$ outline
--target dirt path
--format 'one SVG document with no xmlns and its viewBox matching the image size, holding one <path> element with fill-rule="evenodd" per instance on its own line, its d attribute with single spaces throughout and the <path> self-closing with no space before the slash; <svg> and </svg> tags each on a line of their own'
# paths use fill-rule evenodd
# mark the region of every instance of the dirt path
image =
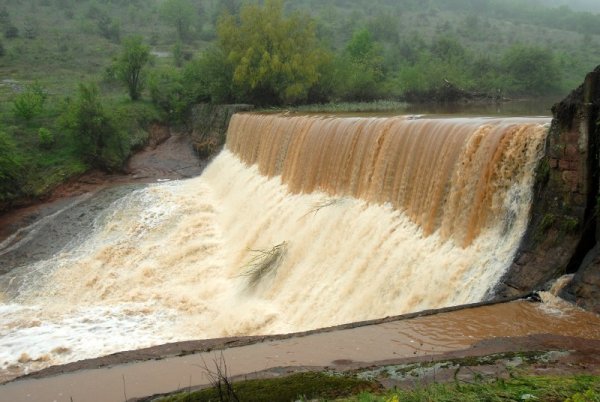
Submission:
<svg viewBox="0 0 600 402">
<path fill-rule="evenodd" d="M 71 397 L 77 402 L 97 400 L 110 401 L 123 401 L 125 392 L 128 398 L 136 398 L 173 391 L 189 387 L 202 387 L 209 383 L 205 370 L 213 368 L 215 359 L 226 361 L 229 376 L 240 378 L 262 376 L 275 376 L 300 370 L 368 371 L 383 367 L 393 367 L 420 362 L 435 362 L 461 358 L 511 352 L 537 351 L 550 352 L 544 359 L 549 364 L 579 368 L 583 372 L 600 372 L 600 319 L 592 314 L 577 310 L 559 311 L 554 308 L 525 301 L 509 303 L 477 307 L 426 316 L 342 329 L 317 331 L 305 334 L 274 337 L 258 337 L 205 341 L 161 346 L 153 349 L 154 358 L 171 355 L 165 359 L 115 363 L 102 367 L 110 357 L 50 368 L 34 375 L 0 386 L 0 394 L 6 401 L 69 401 Z M 198 352 L 185 355 L 185 349 L 194 346 Z M 400 384 L 403 378 L 389 378 Z M 138 356 L 144 355 L 144 351 L 137 351 Z M 495 366 L 497 361 L 487 366 Z"/>
</svg>

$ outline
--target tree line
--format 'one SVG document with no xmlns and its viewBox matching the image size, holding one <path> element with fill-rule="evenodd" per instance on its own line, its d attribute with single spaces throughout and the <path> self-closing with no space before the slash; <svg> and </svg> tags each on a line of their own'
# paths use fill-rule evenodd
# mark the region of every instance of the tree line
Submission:
<svg viewBox="0 0 600 402">
<path fill-rule="evenodd" d="M 0 27 L 9 46 L 0 46 L 0 68 L 25 69 L 35 66 L 37 55 L 22 51 L 39 45 L 40 51 L 56 46 L 56 52 L 41 60 L 51 66 L 41 80 L 22 84 L 15 81 L 13 91 L 1 93 L 5 100 L 0 107 L 0 203 L 22 195 L 37 196 L 58 181 L 93 167 L 111 171 L 121 170 L 132 151 L 144 144 L 147 134 L 144 129 L 153 121 L 185 125 L 191 106 L 200 102 L 225 103 L 249 103 L 262 106 L 275 106 L 342 101 L 369 101 L 381 99 L 446 102 L 456 100 L 457 93 L 478 93 L 493 99 L 544 96 L 566 91 L 575 73 L 588 67 L 578 56 L 597 52 L 594 33 L 574 33 L 586 24 L 571 28 L 561 34 L 574 50 L 569 54 L 566 47 L 520 39 L 520 31 L 531 35 L 532 26 L 495 20 L 491 17 L 527 7 L 519 0 L 509 3 L 492 0 L 393 0 L 339 0 L 328 4 L 311 0 L 218 1 L 166 0 L 92 0 L 76 3 L 72 0 L 37 0 L 33 3 L 82 31 L 78 33 L 95 49 L 107 49 L 100 59 L 77 44 L 79 36 L 64 36 L 57 46 L 49 42 L 43 33 L 44 25 L 35 23 L 35 12 L 25 17 L 14 12 L 12 6 L 27 7 L 21 0 L 8 0 L 0 8 Z M 66 68 L 74 68 L 66 75 L 75 89 L 56 87 L 49 78 Z M 77 69 L 94 71 L 100 65 L 101 74 L 92 73 L 79 80 Z M 514 38 L 500 36 L 502 29 L 516 32 Z M 471 12 L 449 13 L 450 6 Z M 581 43 L 571 43 L 573 35 L 581 35 Z M 568 10 L 563 20 L 580 14 Z M 126 17 L 134 27 L 123 24 Z"/>
</svg>

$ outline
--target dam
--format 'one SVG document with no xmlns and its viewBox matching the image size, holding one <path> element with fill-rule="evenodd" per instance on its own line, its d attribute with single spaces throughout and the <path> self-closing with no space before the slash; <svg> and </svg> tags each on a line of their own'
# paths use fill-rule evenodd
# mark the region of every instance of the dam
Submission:
<svg viewBox="0 0 600 402">
<path fill-rule="evenodd" d="M 418 116 L 365 117 L 243 113 L 232 117 L 225 147 L 198 178 L 144 185 L 113 198 L 94 214 L 89 229 L 77 234 L 46 258 L 10 259 L 27 238 L 9 238 L 0 245 L 0 263 L 7 272 L 0 277 L 0 368 L 4 379 L 57 364 L 176 341 L 234 336 L 289 333 L 486 300 L 512 264 L 529 221 L 536 167 L 544 153 L 550 118 L 437 118 Z M 83 199 L 75 201 L 80 208 L 91 200 Z"/>
</svg>

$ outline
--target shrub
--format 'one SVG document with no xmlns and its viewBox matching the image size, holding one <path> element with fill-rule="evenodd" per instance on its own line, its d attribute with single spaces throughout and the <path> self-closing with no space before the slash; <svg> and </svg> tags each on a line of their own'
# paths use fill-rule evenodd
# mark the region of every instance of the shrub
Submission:
<svg viewBox="0 0 600 402">
<path fill-rule="evenodd" d="M 115 70 L 119 79 L 126 85 L 129 95 L 132 100 L 138 100 L 145 83 L 144 69 L 150 58 L 150 52 L 149 47 L 143 44 L 142 38 L 137 36 L 125 39 L 121 52 L 115 66 Z"/>
<path fill-rule="evenodd" d="M 186 65 L 183 72 L 183 80 L 186 84 L 186 97 L 190 103 L 194 103 L 210 101 L 214 103 L 225 103 L 233 101 L 234 96 L 232 88 L 233 74 L 234 74 L 232 65 L 228 62 L 225 54 L 220 48 L 210 48 L 202 54 L 200 58 L 193 61 Z"/>
<path fill-rule="evenodd" d="M 188 110 L 190 103 L 186 95 L 186 90 L 183 81 L 181 73 L 173 68 L 165 68 L 153 72 L 150 77 L 149 82 L 149 87 L 151 98 L 153 103 L 168 116 L 168 120 L 172 122 L 182 122 Z"/>
<path fill-rule="evenodd" d="M 22 120 L 29 121 L 34 117 L 42 112 L 47 95 L 43 89 L 39 84 L 34 84 L 24 89 L 26 90 L 19 94 L 13 99 L 12 111 L 16 117 Z"/>
<path fill-rule="evenodd" d="M 37 24 L 35 21 L 31 20 L 27 20 L 25 23 L 23 30 L 24 34 L 24 37 L 28 39 L 35 39 L 38 35 L 38 31 Z"/>
<path fill-rule="evenodd" d="M 94 167 L 109 171 L 121 170 L 128 153 L 128 148 L 124 136 L 118 129 L 110 114 L 106 112 L 101 102 L 97 86 L 93 84 L 80 84 L 76 99 L 68 104 L 67 108 L 61 117 L 61 122 L 64 128 L 68 130 L 75 139 L 82 157 L 87 163 Z"/>
<path fill-rule="evenodd" d="M 120 25 L 116 22 L 111 19 L 108 15 L 102 14 L 97 21 L 98 28 L 101 35 L 105 38 L 117 44 L 120 40 Z"/>
<path fill-rule="evenodd" d="M 4 34 L 6 39 L 10 39 L 17 38 L 19 35 L 19 31 L 17 27 L 13 25 L 8 25 L 10 26 L 7 26 L 4 32 Z"/>
<path fill-rule="evenodd" d="M 0 200 L 6 199 L 19 192 L 20 163 L 18 162 L 17 150 L 13 140 L 9 135 L 2 131 L 0 131 Z"/>
<path fill-rule="evenodd" d="M 4 5 L 0 10 L 0 24 L 5 25 L 9 24 L 10 22 L 10 15 L 6 7 Z"/>
<path fill-rule="evenodd" d="M 42 127 L 38 129 L 38 138 L 40 147 L 47 149 L 51 148 L 54 144 L 55 142 L 55 138 L 53 134 L 49 129 Z"/>
</svg>

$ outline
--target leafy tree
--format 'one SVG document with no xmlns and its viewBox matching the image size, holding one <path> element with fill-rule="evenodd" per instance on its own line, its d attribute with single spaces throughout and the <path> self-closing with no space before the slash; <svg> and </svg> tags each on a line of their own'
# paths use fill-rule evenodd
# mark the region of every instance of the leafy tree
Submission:
<svg viewBox="0 0 600 402">
<path fill-rule="evenodd" d="M 199 59 L 194 60 L 186 65 L 183 72 L 183 79 L 186 84 L 186 96 L 189 101 L 193 103 L 210 101 L 214 103 L 225 103 L 234 101 L 233 86 L 233 76 L 234 72 L 233 65 L 229 63 L 223 50 L 218 47 L 212 47 L 203 52 Z"/>
<path fill-rule="evenodd" d="M 561 76 L 558 64 L 552 51 L 534 46 L 516 45 L 506 51 L 502 59 L 504 69 L 508 88 L 511 92 L 539 95 L 543 95 L 555 92 L 560 88 Z"/>
<path fill-rule="evenodd" d="M 283 16 L 283 0 L 266 0 L 263 6 L 252 4 L 244 6 L 241 10 L 239 22 L 234 16 L 226 15 L 219 21 L 218 28 L 219 46 L 233 70 L 233 85 L 236 98 L 262 104 L 294 103 L 306 99 L 312 86 L 316 84 L 321 76 L 319 70 L 326 52 L 320 47 L 316 36 L 314 23 L 306 16 L 296 13 L 287 17 Z"/>
<path fill-rule="evenodd" d="M 474 73 L 474 60 L 456 39 L 443 37 L 434 39 L 432 43 L 419 51 L 416 59 L 402 65 L 397 77 L 397 84 L 404 98 L 413 101 L 421 102 L 434 101 L 456 101 L 455 97 L 459 95 L 455 88 L 466 90 L 473 88 L 474 84 L 473 78 L 478 74 L 484 75 L 486 71 L 480 70 Z"/>
<path fill-rule="evenodd" d="M 381 13 L 370 19 L 367 24 L 368 30 L 372 33 L 374 38 L 378 41 L 383 41 L 393 43 L 397 43 L 399 39 L 398 28 L 398 15 L 387 13 Z"/>
<path fill-rule="evenodd" d="M 183 64 L 184 55 L 183 52 L 182 43 L 178 40 L 173 47 L 173 51 L 172 51 L 174 63 L 177 67 L 181 67 Z"/>
<path fill-rule="evenodd" d="M 14 115 L 18 118 L 26 121 L 30 121 L 34 117 L 42 112 L 47 95 L 42 87 L 37 83 L 27 87 L 22 93 L 21 91 L 13 100 L 12 108 Z"/>
<path fill-rule="evenodd" d="M 186 87 L 180 71 L 174 68 L 164 68 L 162 69 L 153 71 L 149 80 L 149 88 L 152 101 L 157 106 L 167 115 L 169 121 L 174 122 L 182 122 L 191 103 L 187 98 Z"/>
<path fill-rule="evenodd" d="M 124 40 L 121 52 L 117 60 L 115 67 L 115 71 L 118 79 L 126 85 L 131 100 L 139 100 L 145 83 L 144 68 L 148 62 L 150 57 L 150 52 L 149 47 L 143 44 L 141 37 L 130 37 Z"/>
<path fill-rule="evenodd" d="M 179 40 L 183 41 L 187 39 L 189 35 L 189 29 L 192 22 L 195 11 L 194 7 L 190 0 L 166 0 L 162 5 L 160 9 L 160 13 L 167 23 L 175 26 Z"/>
<path fill-rule="evenodd" d="M 341 92 L 339 95 L 346 100 L 357 101 L 367 101 L 384 96 L 381 85 L 385 77 L 383 69 L 383 60 L 381 47 L 374 41 L 370 32 L 368 29 L 362 29 L 355 32 L 346 47 L 345 52 L 339 64 L 339 72 L 343 78 L 341 85 Z"/>
<path fill-rule="evenodd" d="M 430 48 L 431 54 L 442 61 L 456 63 L 464 63 L 467 56 L 467 52 L 457 39 L 449 37 L 443 37 L 435 39 Z"/>
<path fill-rule="evenodd" d="M 120 169 L 127 155 L 124 139 L 110 115 L 105 110 L 101 102 L 98 87 L 93 84 L 80 84 L 78 90 L 76 99 L 70 103 L 61 118 L 62 126 L 72 134 L 76 141 L 81 157 L 92 166 L 111 171 Z"/>
<path fill-rule="evenodd" d="M 240 11 L 240 1 L 238 0 L 221 0 L 222 8 L 225 12 L 231 15 L 238 15 Z"/>
</svg>

